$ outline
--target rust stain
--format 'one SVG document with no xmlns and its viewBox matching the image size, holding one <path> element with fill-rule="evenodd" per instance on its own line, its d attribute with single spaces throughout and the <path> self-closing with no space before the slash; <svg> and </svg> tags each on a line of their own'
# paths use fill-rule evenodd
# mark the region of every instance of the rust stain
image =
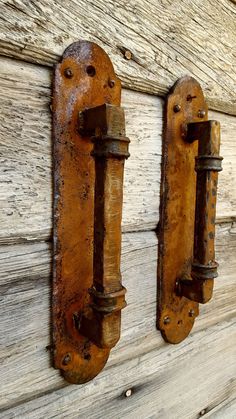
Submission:
<svg viewBox="0 0 236 419">
<path fill-rule="evenodd" d="M 80 332 L 88 337 L 101 348 L 113 348 L 120 338 L 121 315 L 121 309 L 126 306 L 125 297 L 126 290 L 121 283 L 120 263 L 121 253 L 121 224 L 122 212 L 124 160 L 129 157 L 128 148 L 129 140 L 125 135 L 125 122 L 123 109 L 113 105 L 105 104 L 100 106 L 86 110 L 80 116 L 80 131 L 82 135 L 90 134 L 94 143 L 93 155 L 95 160 L 95 204 L 94 235 L 93 286 L 89 291 L 91 298 L 90 310 L 86 310 L 82 315 L 80 325 Z"/>
<path fill-rule="evenodd" d="M 191 272 L 191 280 L 184 279 L 179 282 L 179 294 L 199 303 L 206 303 L 211 299 L 213 291 L 214 280 L 217 276 L 217 268 L 218 264 L 215 260 L 215 249 L 214 245 L 215 233 L 216 199 L 217 192 L 218 172 L 222 170 L 221 165 L 222 157 L 219 156 L 220 144 L 220 124 L 216 121 L 207 121 L 203 122 L 193 123 L 188 124 L 188 128 L 186 141 L 192 142 L 198 140 L 198 155 L 195 160 L 195 170 L 197 173 L 196 196 L 195 216 L 194 239 L 193 261 Z"/>
<path fill-rule="evenodd" d="M 90 295 L 88 291 L 93 285 L 94 221 L 95 160 L 91 153 L 95 146 L 89 136 L 83 137 L 79 130 L 79 113 L 85 109 L 102 105 L 105 103 L 120 106 L 121 84 L 114 71 L 111 61 L 105 52 L 97 45 L 91 42 L 80 41 L 71 45 L 65 50 L 60 63 L 56 66 L 53 84 L 53 104 L 54 178 L 54 255 L 53 278 L 53 329 L 54 363 L 55 367 L 61 369 L 66 380 L 72 383 L 84 383 L 95 377 L 105 365 L 109 355 L 110 347 L 99 347 L 90 339 L 79 331 L 79 325 L 82 313 L 90 306 Z"/>
<path fill-rule="evenodd" d="M 159 236 L 157 298 L 157 328 L 160 329 L 165 340 L 171 343 L 178 343 L 187 337 L 193 327 L 194 321 L 199 312 L 199 302 L 204 303 L 210 299 L 217 265 L 214 259 L 215 214 L 216 191 L 219 163 L 219 124 L 215 121 L 207 121 L 207 107 L 200 84 L 192 77 L 184 77 L 177 82 L 171 90 L 166 102 L 164 127 L 162 169 L 160 215 Z"/>
</svg>

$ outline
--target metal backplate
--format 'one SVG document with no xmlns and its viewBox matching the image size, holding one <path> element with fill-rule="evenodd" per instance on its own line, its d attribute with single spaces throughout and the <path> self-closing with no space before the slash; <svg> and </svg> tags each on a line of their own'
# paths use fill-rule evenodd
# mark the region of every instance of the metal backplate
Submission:
<svg viewBox="0 0 236 419">
<path fill-rule="evenodd" d="M 96 376 L 106 363 L 109 353 L 109 349 L 101 349 L 78 332 L 78 324 L 80 314 L 88 303 L 89 299 L 88 289 L 92 286 L 93 262 L 94 191 L 94 160 L 91 154 L 93 145 L 90 139 L 80 135 L 78 129 L 78 119 L 79 111 L 106 103 L 120 106 L 121 85 L 114 72 L 112 64 L 108 56 L 100 47 L 93 43 L 84 41 L 80 41 L 69 46 L 65 51 L 61 61 L 55 68 L 53 91 L 54 190 L 54 255 L 53 278 L 53 327 L 54 361 L 55 367 L 61 369 L 66 379 L 73 383 L 84 383 Z"/>
<path fill-rule="evenodd" d="M 186 126 L 189 122 L 197 122 L 207 120 L 207 107 L 202 90 L 197 81 L 190 77 L 184 77 L 175 84 L 169 94 L 166 101 L 164 127 L 162 169 L 160 214 L 159 236 L 158 283 L 157 326 L 166 341 L 173 343 L 178 343 L 187 337 L 199 312 L 198 303 L 191 301 L 184 297 L 178 296 L 177 287 L 178 278 L 190 278 L 193 255 L 194 227 L 196 187 L 195 158 L 198 146 L 197 142 L 191 143 L 185 142 Z"/>
</svg>

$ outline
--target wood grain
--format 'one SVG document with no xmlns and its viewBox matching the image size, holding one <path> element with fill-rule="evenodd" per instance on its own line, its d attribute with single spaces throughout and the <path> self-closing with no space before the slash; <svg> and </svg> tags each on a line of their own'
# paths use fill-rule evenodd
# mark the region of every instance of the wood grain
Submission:
<svg viewBox="0 0 236 419">
<path fill-rule="evenodd" d="M 1 318 L 1 328 L 0 332 L 1 340 L 1 405 L 3 409 L 41 395 L 45 392 L 51 392 L 67 385 L 58 372 L 51 367 L 50 354 L 46 349 L 50 343 L 50 304 L 51 274 L 51 245 L 43 242 L 0 247 L 0 272 L 2 296 L 0 304 Z M 112 352 L 108 365 L 104 371 L 116 365 L 124 366 L 120 367 L 123 374 L 135 364 L 139 364 L 139 358 L 150 352 L 150 363 L 152 358 L 151 352 L 154 351 L 160 357 L 158 362 L 167 367 L 170 355 L 177 358 L 183 355 L 184 348 L 188 346 L 189 337 L 184 344 L 176 346 L 166 345 L 155 328 L 156 304 L 157 239 L 155 233 L 151 232 L 124 233 L 122 245 L 122 270 L 123 282 L 127 289 L 127 299 L 128 305 L 122 314 L 122 327 L 121 340 Z M 200 307 L 200 313 L 190 337 L 195 343 L 200 350 L 197 333 L 204 330 L 203 341 L 208 337 L 208 328 L 236 315 L 236 297 L 235 278 L 236 262 L 235 258 L 236 244 L 236 230 L 234 225 L 227 224 L 217 226 L 217 236 L 216 247 L 217 259 L 220 264 L 219 277 L 215 282 L 215 289 L 213 298 L 209 304 Z M 106 375 L 110 385 L 115 386 L 113 374 L 110 370 L 110 374 Z M 96 400 L 97 378 L 91 385 Z M 117 383 L 117 390 L 126 383 L 122 377 Z M 133 370 L 131 382 L 138 377 Z M 233 351 L 233 336 L 229 335 Z M 159 366 L 153 360 L 153 368 L 159 368 Z M 168 373 L 165 378 L 166 382 L 170 379 Z M 105 385 L 101 391 L 106 393 Z M 83 406 L 87 405 L 85 400 Z M 83 391 L 83 387 L 78 387 Z"/>
<path fill-rule="evenodd" d="M 226 397 L 214 408 L 208 412 L 204 415 L 204 419 L 235 419 L 236 405 L 236 400 L 234 392 L 231 393 L 233 394 L 226 394 Z"/>
<path fill-rule="evenodd" d="M 126 88 L 161 95 L 166 94 L 169 88 L 179 77 L 188 74 L 197 78 L 206 93 L 210 108 L 228 113 L 236 114 L 235 90 L 236 74 L 235 70 L 236 66 L 235 52 L 236 44 L 236 10 L 235 3 L 228 0 L 213 1 L 185 0 L 177 1 L 163 0 L 158 2 L 146 0 L 133 0 L 128 2 L 123 0 L 76 0 L 68 2 L 61 0 L 7 0 L 1 4 L 1 21 L 0 54 L 49 66 L 55 63 L 69 44 L 79 39 L 87 39 L 96 42 L 106 50 L 113 62 L 116 70 Z M 131 60 L 124 59 L 124 53 L 128 49 L 131 53 Z"/>
<path fill-rule="evenodd" d="M 72 0 L 3 0 L 1 4 L 0 24 L 0 58 L 0 95 L 2 112 L 0 122 L 0 245 L 0 279 L 1 291 L 0 354 L 1 372 L 0 405 L 2 409 L 1 418 L 8 419 L 72 418 L 143 419 L 196 419 L 200 417 L 226 419 L 235 419 L 236 369 L 235 358 L 236 336 L 236 291 L 235 282 L 236 260 L 236 224 L 227 222 L 236 220 L 236 151 L 234 134 L 236 126 L 236 118 L 225 114 L 236 115 L 235 85 L 236 79 L 236 0 L 191 0 L 151 0 Z M 51 116 L 50 112 L 52 65 L 58 61 L 64 49 L 72 42 L 79 39 L 87 39 L 97 42 L 109 55 L 124 87 L 122 100 L 126 115 L 126 131 L 131 140 L 131 158 L 127 161 L 125 172 L 123 226 L 122 253 L 122 268 L 123 282 L 128 290 L 127 297 L 128 307 L 122 312 L 122 333 L 120 342 L 114 350 L 104 371 L 93 381 L 83 386 L 69 386 L 52 367 L 50 356 L 51 254 L 52 203 Z M 216 256 L 220 266 L 213 298 L 207 305 L 202 306 L 191 335 L 179 345 L 166 345 L 155 328 L 156 310 L 157 238 L 155 231 L 159 217 L 159 195 L 163 99 L 152 95 L 164 96 L 175 81 L 186 73 L 193 76 L 201 83 L 211 110 L 209 117 L 220 121 L 222 128 L 223 171 L 219 177 L 217 216 Z M 126 390 L 132 388 L 132 397 L 124 397 Z M 131 54 L 131 60 L 125 59 L 124 54 L 128 50 Z"/>
<path fill-rule="evenodd" d="M 3 412 L 1 417 L 5 419 L 16 418 L 27 418 L 34 419 L 67 417 L 71 419 L 88 417 L 92 419 L 105 417 L 109 419 L 128 418 L 138 418 L 143 419 L 150 418 L 195 419 L 216 408 L 225 398 L 232 399 L 235 389 L 236 364 L 235 363 L 236 325 L 235 318 L 198 332 L 179 345 L 177 351 L 175 345 L 163 345 L 158 350 L 154 349 L 137 357 L 134 353 L 132 359 L 109 367 L 99 375 L 96 380 L 83 386 L 67 386 L 43 395 L 36 399 L 11 408 Z M 125 393 L 130 388 L 132 392 L 131 397 L 125 397 Z"/>
<path fill-rule="evenodd" d="M 51 71 L 42 67 L 2 58 L 0 69 L 0 93 L 2 112 L 0 123 L 0 237 L 0 243 L 17 242 L 50 238 L 51 234 L 52 200 L 51 117 L 49 108 L 51 97 Z M 125 171 L 123 217 L 123 231 L 131 231 L 155 229 L 159 218 L 159 197 L 163 100 L 157 97 L 124 89 L 122 103 L 125 109 L 127 134 L 131 140 L 130 148 L 131 158 L 126 162 Z M 221 153 L 224 157 L 223 170 L 220 174 L 219 178 L 217 216 L 218 221 L 233 219 L 236 215 L 236 151 L 233 133 L 236 128 L 236 119 L 232 116 L 210 111 L 210 118 L 220 120 L 222 127 L 222 138 Z"/>
</svg>

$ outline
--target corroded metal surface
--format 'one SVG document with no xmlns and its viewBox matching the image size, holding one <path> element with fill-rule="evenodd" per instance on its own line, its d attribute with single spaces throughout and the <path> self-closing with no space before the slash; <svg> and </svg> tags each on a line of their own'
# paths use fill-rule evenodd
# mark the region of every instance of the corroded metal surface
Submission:
<svg viewBox="0 0 236 419">
<path fill-rule="evenodd" d="M 190 277 L 193 251 L 194 222 L 196 187 L 196 175 L 194 169 L 198 146 L 196 142 L 190 144 L 185 140 L 187 124 L 191 122 L 196 122 L 207 119 L 207 106 L 200 85 L 193 79 L 189 77 L 184 77 L 175 84 L 167 97 L 165 113 L 163 147 L 161 193 L 159 237 L 157 297 L 157 326 L 161 331 L 165 340 L 172 343 L 177 343 L 186 338 L 193 326 L 195 318 L 199 313 L 198 303 L 177 295 L 176 288 L 177 280 L 185 276 Z M 203 118 L 198 117 L 200 110 L 204 110 L 205 114 Z"/>
<path fill-rule="evenodd" d="M 195 220 L 193 261 L 192 265 L 191 278 L 180 280 L 179 287 L 179 294 L 199 303 L 206 303 L 211 299 L 213 291 L 214 279 L 217 275 L 217 264 L 215 260 L 215 249 L 214 245 L 215 237 L 215 224 L 218 172 L 222 170 L 221 165 L 222 157 L 219 156 L 220 144 L 220 124 L 216 121 L 207 121 L 190 124 L 188 125 L 186 141 L 191 142 L 198 140 L 198 155 L 196 159 L 195 169 L 197 173 Z"/>
<path fill-rule="evenodd" d="M 108 358 L 110 349 L 98 347 L 88 338 L 78 331 L 80 315 L 90 303 L 90 297 L 88 290 L 93 286 L 93 268 L 94 208 L 95 162 L 91 153 L 94 146 L 90 137 L 82 137 L 78 128 L 78 116 L 80 111 L 106 103 L 120 106 L 121 85 L 115 74 L 110 59 L 102 49 L 94 43 L 82 41 L 73 44 L 67 48 L 63 55 L 61 62 L 56 66 L 53 89 L 53 128 L 54 150 L 54 256 L 53 279 L 53 326 L 54 360 L 55 367 L 61 369 L 66 379 L 73 383 L 84 383 L 95 377 L 104 366 Z"/>
<path fill-rule="evenodd" d="M 94 240 L 93 286 L 90 290 L 91 304 L 82 314 L 80 322 L 80 332 L 89 338 L 101 348 L 111 348 L 117 343 L 120 337 L 121 315 L 121 309 L 126 306 L 125 297 L 126 290 L 121 283 L 120 263 L 121 253 L 121 225 L 123 194 L 124 159 L 129 157 L 128 148 L 129 140 L 125 135 L 125 122 L 123 109 L 113 105 L 104 104 L 104 105 L 86 110 L 80 115 L 81 133 L 90 134 L 94 143 L 93 155 L 95 160 L 95 197 Z"/>
<path fill-rule="evenodd" d="M 219 124 L 215 121 L 207 121 L 207 107 L 201 87 L 196 80 L 190 77 L 184 77 L 174 85 L 166 101 L 162 167 L 161 193 L 159 239 L 158 266 L 157 325 L 166 341 L 172 343 L 178 343 L 187 337 L 193 326 L 195 318 L 199 313 L 199 302 L 204 303 L 211 298 L 213 286 L 213 279 L 216 275 L 216 269 L 217 265 L 214 259 L 215 214 L 217 179 L 220 168 L 219 145 Z"/>
</svg>

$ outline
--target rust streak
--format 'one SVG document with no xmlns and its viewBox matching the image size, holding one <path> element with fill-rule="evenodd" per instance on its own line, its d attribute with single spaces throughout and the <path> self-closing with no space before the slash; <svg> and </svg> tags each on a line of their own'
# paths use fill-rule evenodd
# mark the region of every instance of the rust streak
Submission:
<svg viewBox="0 0 236 419">
<path fill-rule="evenodd" d="M 100 347 L 79 330 L 82 314 L 90 307 L 91 298 L 88 290 L 93 287 L 94 221 L 95 160 L 91 153 L 95 147 L 89 135 L 84 138 L 79 130 L 79 113 L 88 108 L 99 106 L 105 103 L 119 107 L 121 95 L 121 84 L 114 71 L 111 61 L 105 52 L 97 45 L 91 42 L 80 41 L 71 45 L 65 50 L 60 63 L 56 66 L 53 84 L 53 105 L 54 179 L 54 255 L 53 278 L 53 331 L 54 361 L 55 367 L 61 369 L 66 380 L 73 383 L 84 383 L 95 377 L 105 365 L 109 355 L 110 347 Z M 120 222 L 121 211 L 118 218 Z"/>
</svg>

